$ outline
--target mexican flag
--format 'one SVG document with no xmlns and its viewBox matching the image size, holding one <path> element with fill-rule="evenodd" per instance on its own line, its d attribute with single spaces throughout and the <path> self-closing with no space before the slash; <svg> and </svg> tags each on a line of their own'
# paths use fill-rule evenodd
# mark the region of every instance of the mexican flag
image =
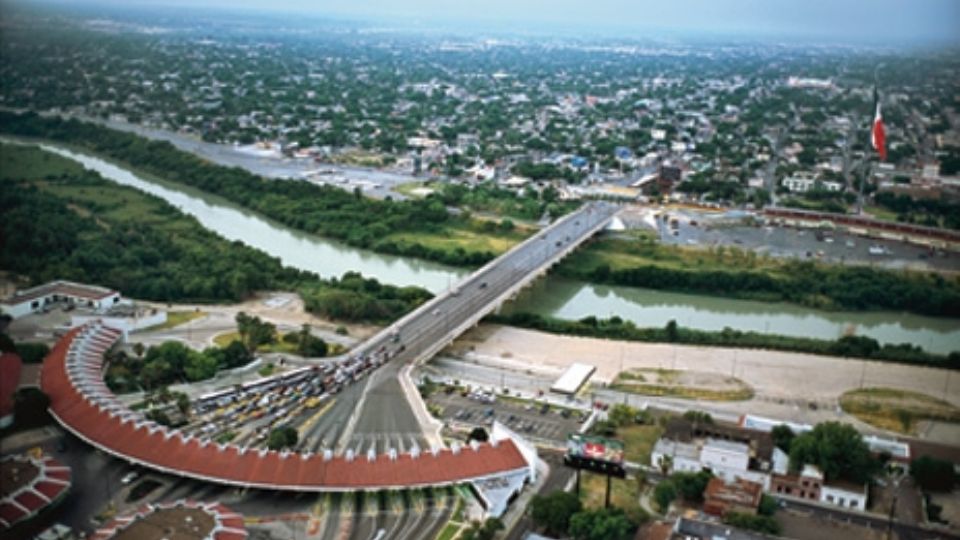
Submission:
<svg viewBox="0 0 960 540">
<path fill-rule="evenodd" d="M 878 92 L 876 86 L 874 89 L 875 113 L 871 131 L 871 142 L 873 147 L 877 152 L 881 161 L 885 161 L 887 156 L 885 141 L 885 132 L 881 110 L 881 106 Z"/>
</svg>

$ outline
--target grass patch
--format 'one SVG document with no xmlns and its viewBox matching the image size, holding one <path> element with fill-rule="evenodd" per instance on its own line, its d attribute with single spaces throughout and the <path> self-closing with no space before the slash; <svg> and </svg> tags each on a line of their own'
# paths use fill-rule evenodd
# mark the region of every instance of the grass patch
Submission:
<svg viewBox="0 0 960 540">
<path fill-rule="evenodd" d="M 646 516 L 639 503 L 640 487 L 636 478 L 628 477 L 624 479 L 611 478 L 611 505 L 622 509 L 633 522 L 641 522 Z M 596 509 L 602 509 L 605 503 L 606 483 L 606 476 L 582 471 L 581 475 L 580 498 L 585 508 Z"/>
<path fill-rule="evenodd" d="M 642 395 L 672 397 L 696 400 L 725 401 L 741 401 L 751 399 L 753 395 L 753 390 L 741 380 L 729 377 L 724 377 L 714 383 L 706 382 L 707 385 L 716 384 L 717 388 L 684 383 L 683 379 L 687 374 L 678 370 L 656 369 L 640 369 L 620 372 L 610 387 L 622 391 Z"/>
<path fill-rule="evenodd" d="M 268 363 L 262 367 L 258 370 L 258 374 L 263 377 L 267 377 L 273 374 L 276 369 L 274 363 Z"/>
<path fill-rule="evenodd" d="M 869 214 L 873 218 L 886 221 L 897 222 L 898 214 L 895 212 L 884 207 L 878 206 L 868 206 L 864 208 L 865 213 Z"/>
<path fill-rule="evenodd" d="M 37 180 L 58 177 L 64 174 L 80 174 L 85 170 L 79 163 L 63 159 L 34 147 L 23 148 L 5 144 L 0 146 L 0 180 L 4 181 L 26 179 L 33 179 Z"/>
<path fill-rule="evenodd" d="M 436 540 L 451 540 L 457 536 L 462 528 L 462 524 L 456 523 L 448 522 L 436 537 Z"/>
<path fill-rule="evenodd" d="M 618 428 L 616 438 L 622 440 L 624 444 L 625 460 L 646 465 L 649 463 L 653 447 L 664 431 L 662 427 L 655 423 L 654 424 L 642 425 L 637 424 Z"/>
<path fill-rule="evenodd" d="M 277 332 L 274 343 L 262 345 L 257 348 L 257 352 L 266 353 L 273 353 L 298 354 L 296 343 L 290 343 L 282 341 L 282 334 Z M 214 343 L 219 347 L 224 348 L 234 341 L 240 341 L 240 333 L 235 331 L 220 334 L 214 337 Z M 328 356 L 341 353 L 343 347 L 336 344 L 328 344 Z"/>
<path fill-rule="evenodd" d="M 708 249 L 680 246 L 666 246 L 659 244 L 656 238 L 650 235 L 638 235 L 632 238 L 605 238 L 594 241 L 584 246 L 565 260 L 562 265 L 577 272 L 590 271 L 602 264 L 606 264 L 613 270 L 634 268 L 638 266 L 653 265 L 670 269 L 727 270 L 731 267 L 753 270 L 775 272 L 781 270 L 783 265 L 773 258 L 759 256 L 753 252 L 730 247 L 723 247 Z"/>
<path fill-rule="evenodd" d="M 953 423 L 960 423 L 960 409 L 946 401 L 921 393 L 888 388 L 865 388 L 845 392 L 840 399 L 840 405 L 844 411 L 869 424 L 879 428 L 906 434 L 914 434 L 918 421 L 939 421 Z"/>
<path fill-rule="evenodd" d="M 214 438 L 214 442 L 221 444 L 225 444 L 229 442 L 235 438 L 237 434 L 235 431 L 227 431 L 218 435 Z"/>
<path fill-rule="evenodd" d="M 202 311 L 171 311 L 167 313 L 167 318 L 166 322 L 146 328 L 141 331 L 153 331 L 169 329 L 206 316 L 207 313 Z"/>
<path fill-rule="evenodd" d="M 393 190 L 407 197 L 421 198 L 424 196 L 414 192 L 423 188 L 432 189 L 427 182 L 414 181 L 412 182 L 407 182 L 393 186 Z"/>
<path fill-rule="evenodd" d="M 510 234 L 499 236 L 481 233 L 463 227 L 452 227 L 443 231 L 428 231 L 402 232 L 389 235 L 386 239 L 401 245 L 408 245 L 417 244 L 432 250 L 445 251 L 452 251 L 459 248 L 469 253 L 476 253 L 489 252 L 499 256 L 524 239 L 523 234 Z"/>
<path fill-rule="evenodd" d="M 751 399 L 755 393 L 749 388 L 743 388 L 732 390 L 714 390 L 702 388 L 694 388 L 682 386 L 675 386 L 631 383 L 615 383 L 610 386 L 617 390 L 642 395 L 668 397 L 695 400 L 718 401 L 742 401 Z"/>
<path fill-rule="evenodd" d="M 240 335 L 238 331 L 233 331 L 220 334 L 214 337 L 213 341 L 219 348 L 224 348 L 234 341 L 240 341 Z"/>
</svg>

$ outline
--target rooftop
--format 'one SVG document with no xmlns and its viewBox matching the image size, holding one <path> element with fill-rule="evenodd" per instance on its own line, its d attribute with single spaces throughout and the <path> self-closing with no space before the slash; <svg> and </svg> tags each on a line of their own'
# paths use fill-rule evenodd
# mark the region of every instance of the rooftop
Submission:
<svg viewBox="0 0 960 540">
<path fill-rule="evenodd" d="M 217 503 L 203 503 L 181 500 L 176 502 L 158 505 L 143 505 L 132 512 L 115 518 L 96 531 L 90 538 L 96 540 L 241 540 L 247 537 L 242 515 L 233 512 L 224 505 Z"/>
<path fill-rule="evenodd" d="M 116 540 L 201 540 L 206 538 L 213 529 L 215 523 L 213 516 L 203 510 L 195 508 L 172 508 L 158 510 L 140 519 L 135 520 L 131 524 L 117 532 L 112 538 Z"/>
<path fill-rule="evenodd" d="M 374 459 L 274 451 L 221 444 L 184 434 L 146 420 L 117 401 L 99 378 L 103 352 L 120 336 L 119 332 L 103 325 L 92 324 L 72 330 L 56 344 L 46 359 L 42 373 L 42 388 L 51 398 L 51 412 L 57 421 L 92 445 L 116 456 L 179 475 L 237 486 L 303 491 L 349 491 L 354 489 L 445 485 L 489 477 L 528 468 L 528 463 L 517 444 L 512 438 L 464 447 L 395 455 L 378 455 Z"/>
<path fill-rule="evenodd" d="M 32 483 L 39 473 L 39 467 L 31 461 L 25 460 L 10 459 L 0 462 L 0 499 L 4 499 L 28 485 Z"/>
<path fill-rule="evenodd" d="M 58 280 L 31 288 L 17 291 L 8 298 L 4 299 L 2 303 L 9 305 L 22 303 L 45 297 L 54 294 L 66 295 L 94 300 L 98 300 L 116 294 L 116 291 L 99 286 L 82 284 L 63 280 Z"/>
<path fill-rule="evenodd" d="M 763 488 L 761 484 L 741 479 L 731 483 L 727 483 L 719 477 L 712 477 L 709 482 L 704 492 L 705 510 L 709 513 L 724 515 L 727 511 L 739 508 L 749 508 L 754 510 L 759 506 L 762 495 Z"/>
</svg>

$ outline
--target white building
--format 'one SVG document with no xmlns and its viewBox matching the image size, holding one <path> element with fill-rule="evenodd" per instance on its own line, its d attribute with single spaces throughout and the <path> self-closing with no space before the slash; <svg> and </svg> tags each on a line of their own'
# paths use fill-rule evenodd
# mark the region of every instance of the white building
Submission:
<svg viewBox="0 0 960 540">
<path fill-rule="evenodd" d="M 498 182 L 502 187 L 516 189 L 522 188 L 531 182 L 530 179 L 523 177 L 514 175 L 502 180 Z"/>
<path fill-rule="evenodd" d="M 738 478 L 761 484 L 765 490 L 769 490 L 770 482 L 769 474 L 765 472 L 750 470 L 750 447 L 743 443 L 717 439 L 707 439 L 704 444 L 700 453 L 699 463 L 703 469 L 708 469 L 716 476 L 721 478 L 727 483 L 735 483 Z"/>
<path fill-rule="evenodd" d="M 786 188 L 791 192 L 796 193 L 804 193 L 814 189 L 818 186 L 822 189 L 829 191 L 840 191 L 843 187 L 841 183 L 833 181 L 823 181 L 818 179 L 813 173 L 805 172 L 799 172 L 792 176 L 784 178 L 781 183 Z"/>
<path fill-rule="evenodd" d="M 675 472 L 698 472 L 702 470 L 700 462 L 700 451 L 696 444 L 679 442 L 663 438 L 659 438 L 655 444 L 651 454 L 651 464 L 658 469 L 663 469 L 665 463 L 669 465 L 665 468 L 668 474 Z"/>
<path fill-rule="evenodd" d="M 117 304 L 122 300 L 119 292 L 97 286 L 81 284 L 68 281 L 58 280 L 35 287 L 18 291 L 0 303 L 0 310 L 15 319 L 34 313 L 40 312 L 54 305 L 61 304 L 70 306 L 87 308 L 97 312 L 103 312 Z"/>
<path fill-rule="evenodd" d="M 833 482 L 822 485 L 820 493 L 820 502 L 834 505 L 840 507 L 864 511 L 867 507 L 867 486 L 848 483 L 842 483 Z"/>
</svg>

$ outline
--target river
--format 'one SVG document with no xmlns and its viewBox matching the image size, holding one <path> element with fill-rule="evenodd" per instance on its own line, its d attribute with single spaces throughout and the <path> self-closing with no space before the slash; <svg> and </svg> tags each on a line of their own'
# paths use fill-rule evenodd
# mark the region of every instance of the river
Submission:
<svg viewBox="0 0 960 540">
<path fill-rule="evenodd" d="M 640 326 L 660 327 L 673 318 L 681 326 L 706 330 L 720 330 L 728 326 L 734 329 L 795 336 L 834 339 L 851 330 L 884 343 L 911 343 L 932 352 L 945 353 L 960 349 L 960 321 L 894 312 L 827 312 L 784 303 L 770 303 L 666 292 L 626 287 L 596 285 L 550 276 L 524 292 L 508 309 L 576 320 L 591 315 L 599 317 L 619 316 Z M 131 186 L 164 199 L 184 212 L 197 218 L 202 225 L 230 240 L 238 240 L 279 258 L 286 265 L 315 272 L 323 277 L 337 277 L 348 271 L 355 271 L 393 285 L 417 285 L 436 293 L 448 287 L 468 272 L 435 263 L 380 254 L 347 246 L 338 242 L 293 230 L 217 197 L 189 188 L 142 176 L 99 158 L 43 143 L 44 149 L 76 161 L 118 183 Z"/>
</svg>

